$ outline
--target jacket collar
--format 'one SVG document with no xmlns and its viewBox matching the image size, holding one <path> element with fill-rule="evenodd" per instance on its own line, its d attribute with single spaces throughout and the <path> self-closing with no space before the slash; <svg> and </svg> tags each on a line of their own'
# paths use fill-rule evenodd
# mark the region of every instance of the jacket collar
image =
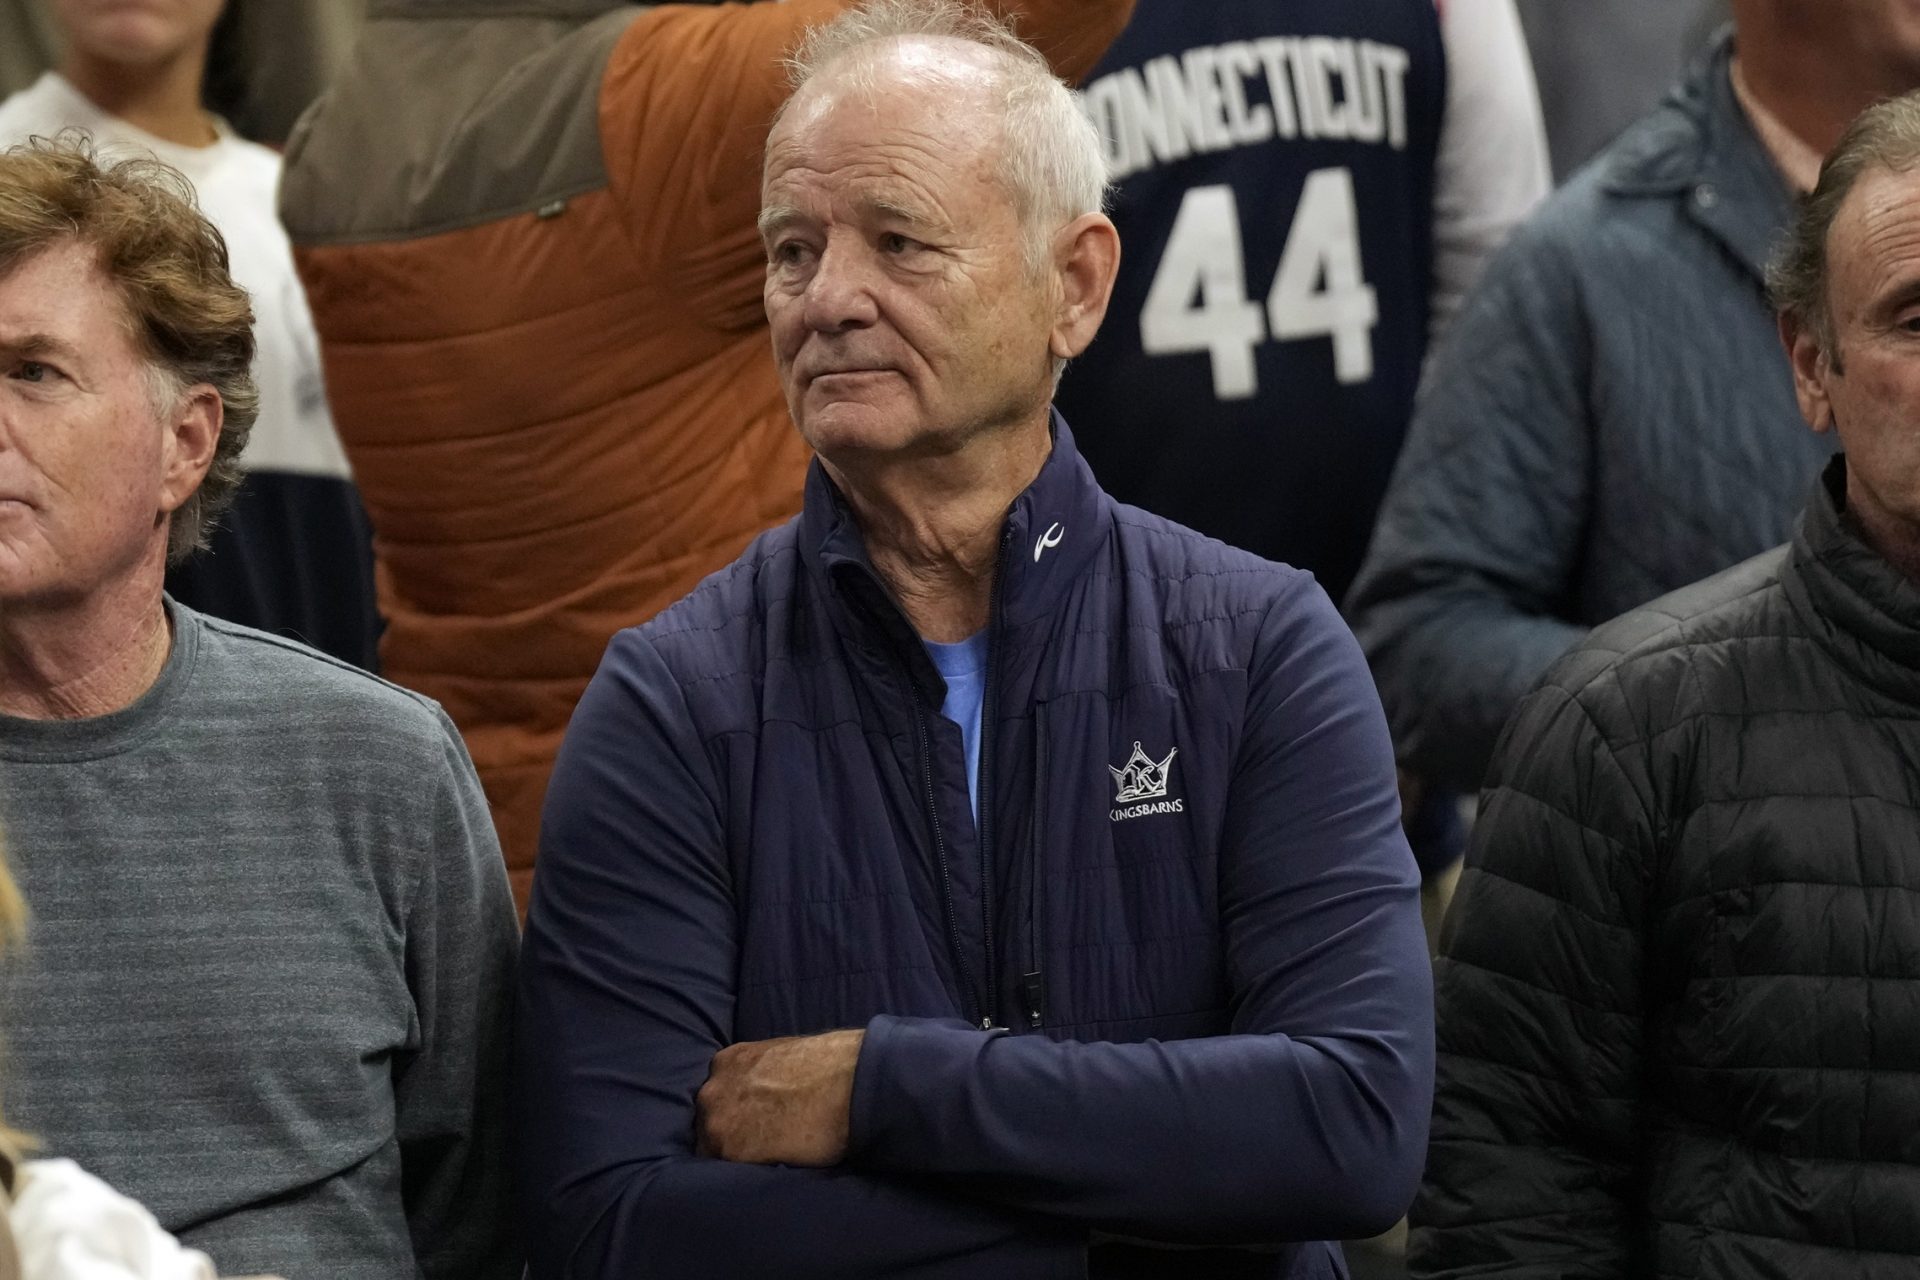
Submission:
<svg viewBox="0 0 1920 1280">
<path fill-rule="evenodd" d="M 1730 71 L 1734 45 L 1731 28 L 1723 29 L 1654 114 L 1628 132 L 1608 153 L 1601 181 L 1609 194 L 1679 198 L 1686 216 L 1726 248 L 1760 282 L 1779 233 L 1791 221 L 1793 196 L 1735 97 Z"/>
<path fill-rule="evenodd" d="M 1075 445 L 1071 431 L 1056 409 L 1051 414 L 1053 447 L 1038 476 L 1010 505 L 1003 527 L 996 587 L 996 640 L 1021 639 L 1063 605 L 1071 586 L 1088 570 L 1111 532 L 1105 497 Z M 826 575 L 839 596 L 875 621 L 902 639 L 914 636 L 898 609 L 881 587 L 850 506 L 816 458 L 809 470 L 799 529 L 802 553 Z"/>
<path fill-rule="evenodd" d="M 1858 677 L 1909 704 L 1920 705 L 1920 585 L 1906 578 L 1863 541 L 1845 517 L 1846 460 L 1842 454 L 1828 463 L 1802 516 L 1782 578 L 1794 607 L 1840 661 Z"/>
</svg>

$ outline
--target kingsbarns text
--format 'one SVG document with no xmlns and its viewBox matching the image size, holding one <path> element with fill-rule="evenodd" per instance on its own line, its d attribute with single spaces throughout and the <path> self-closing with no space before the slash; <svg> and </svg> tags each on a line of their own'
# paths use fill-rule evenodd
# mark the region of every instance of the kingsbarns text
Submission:
<svg viewBox="0 0 1920 1280">
<path fill-rule="evenodd" d="M 1116 180 L 1156 164 L 1281 137 L 1382 143 L 1402 151 L 1407 143 L 1405 79 L 1411 61 L 1405 49 L 1366 40 L 1318 36 L 1269 38 L 1193 48 L 1178 57 L 1165 56 L 1103 76 L 1083 90 L 1081 102 L 1101 134 L 1112 176 Z"/>
</svg>

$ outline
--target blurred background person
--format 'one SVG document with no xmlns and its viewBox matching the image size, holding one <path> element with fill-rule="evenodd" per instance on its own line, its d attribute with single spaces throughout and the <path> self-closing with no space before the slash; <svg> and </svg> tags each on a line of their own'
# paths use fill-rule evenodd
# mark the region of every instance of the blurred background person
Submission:
<svg viewBox="0 0 1920 1280">
<path fill-rule="evenodd" d="M 278 149 L 283 148 L 301 113 L 315 100 L 334 71 L 343 64 L 364 23 L 367 0 L 228 0 L 210 46 L 204 95 L 208 108 L 227 120 L 239 135 Z"/>
<path fill-rule="evenodd" d="M 1599 628 L 1523 702 L 1504 735 L 1439 965 L 1440 1082 L 1424 1186 L 1414 1209 L 1414 1275 L 1448 1279 L 1883 1277 L 1920 1275 L 1920 1088 L 1920 958 L 1914 914 L 1920 871 L 1920 277 L 1920 94 L 1871 109 L 1837 146 L 1773 276 L 1798 406 L 1815 431 L 1836 433 L 1843 448 L 1812 489 L 1791 543 Z"/>
<path fill-rule="evenodd" d="M 1717 41 L 1672 96 L 1545 204 L 1498 255 L 1435 358 L 1348 610 L 1378 678 L 1403 764 L 1426 781 L 1473 789 L 1481 780 L 1501 725 L 1524 692 L 1595 624 L 1781 543 L 1831 445 L 1803 429 L 1763 288 L 1764 264 L 1824 153 L 1859 109 L 1920 83 L 1920 11 L 1904 0 L 1734 0 L 1735 34 Z"/>
<path fill-rule="evenodd" d="M 788 84 L 781 60 L 809 25 L 849 8 L 850 0 L 650 8 L 588 0 L 391 0 L 374 15 L 350 65 L 304 120 L 291 146 L 282 206 L 319 324 L 336 412 L 378 533 L 385 674 L 442 702 L 463 730 L 485 784 L 522 904 L 531 878 L 542 802 L 564 727 L 614 631 L 642 622 L 737 556 L 752 536 L 798 512 L 808 449 L 792 428 L 775 377 L 761 298 L 766 263 L 757 231 L 761 146 Z M 1132 0 L 1003 0 L 995 5 L 1069 77 L 1085 73 L 1124 23 Z"/>
<path fill-rule="evenodd" d="M 0 104 L 0 146 L 74 127 L 88 131 L 103 154 L 152 153 L 188 176 L 205 211 L 227 240 L 235 277 L 253 298 L 259 351 L 255 370 L 261 396 L 261 416 L 242 462 L 248 478 L 205 549 L 171 568 L 167 586 L 173 597 L 203 613 L 294 637 L 362 667 L 375 664 L 377 631 L 368 530 L 328 408 L 317 340 L 274 203 L 281 165 L 273 152 L 241 138 L 202 105 L 209 50 L 224 0 L 52 0 L 49 8 L 65 48 L 58 68 Z"/>
<path fill-rule="evenodd" d="M 367 0 L 231 0 L 217 24 L 209 47 L 204 99 L 207 108 L 227 121 L 239 136 L 277 148 L 284 144 L 299 114 L 317 96 L 331 71 L 342 62 L 364 20 Z M 60 44 L 53 18 L 53 0 L 0 0 L 0 97 L 30 86 L 44 71 L 58 65 Z"/>
<path fill-rule="evenodd" d="M 1082 101 L 1102 133 L 1115 190 L 1111 212 L 1127 248 L 1108 329 L 1067 370 L 1056 401 L 1070 422 L 1098 423 L 1081 447 L 1113 496 L 1262 556 L 1312 571 L 1336 600 L 1345 593 L 1363 553 L 1408 421 L 1429 338 L 1454 310 L 1491 251 L 1548 190 L 1549 172 L 1534 88 L 1512 0 L 1450 0 L 1441 14 L 1431 0 L 1338 0 L 1282 6 L 1251 0 L 1196 5 L 1178 0 L 1142 0 L 1131 23 L 1087 81 Z"/>
</svg>

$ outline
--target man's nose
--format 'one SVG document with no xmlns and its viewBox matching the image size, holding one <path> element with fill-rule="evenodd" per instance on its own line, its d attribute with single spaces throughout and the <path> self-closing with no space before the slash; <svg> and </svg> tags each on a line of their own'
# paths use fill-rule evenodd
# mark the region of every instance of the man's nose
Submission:
<svg viewBox="0 0 1920 1280">
<path fill-rule="evenodd" d="M 840 241 L 829 245 L 823 253 L 807 285 L 805 297 L 805 320 L 811 330 L 830 333 L 867 327 L 877 320 L 877 308 L 873 290 L 875 265 L 859 246 Z"/>
</svg>

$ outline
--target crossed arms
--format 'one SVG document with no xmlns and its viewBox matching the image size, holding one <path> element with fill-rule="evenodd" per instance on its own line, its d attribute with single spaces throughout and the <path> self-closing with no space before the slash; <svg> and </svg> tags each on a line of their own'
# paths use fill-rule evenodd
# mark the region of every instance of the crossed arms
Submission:
<svg viewBox="0 0 1920 1280">
<path fill-rule="evenodd" d="M 1359 653 L 1323 595 L 1311 587 L 1272 609 L 1251 679 L 1248 723 L 1232 781 L 1221 863 L 1222 926 L 1235 1011 L 1231 1035 L 1177 1042 L 1079 1043 L 980 1030 L 955 1021 L 881 1015 L 850 1035 L 731 1048 L 739 919 L 725 849 L 720 758 L 694 725 L 675 675 L 644 634 L 619 636 L 576 717 L 556 774 L 521 976 L 518 1069 L 523 1194 L 534 1276 L 1080 1276 L 1092 1232 L 1184 1244 L 1253 1245 L 1372 1232 L 1392 1222 L 1410 1196 L 1424 1150 L 1431 1064 L 1431 1005 L 1413 868 L 1399 830 L 1390 751 Z M 835 1106 L 845 1099 L 845 1151 L 826 1168 L 717 1159 L 699 1152 L 695 1113 L 705 1085 L 707 1148 L 754 1159 L 831 1160 L 839 1143 Z M 791 1051 L 815 1059 L 784 1075 L 777 1060 L 755 1086 L 745 1077 Z M 843 1068 L 857 1036 L 851 1083 Z"/>
</svg>

